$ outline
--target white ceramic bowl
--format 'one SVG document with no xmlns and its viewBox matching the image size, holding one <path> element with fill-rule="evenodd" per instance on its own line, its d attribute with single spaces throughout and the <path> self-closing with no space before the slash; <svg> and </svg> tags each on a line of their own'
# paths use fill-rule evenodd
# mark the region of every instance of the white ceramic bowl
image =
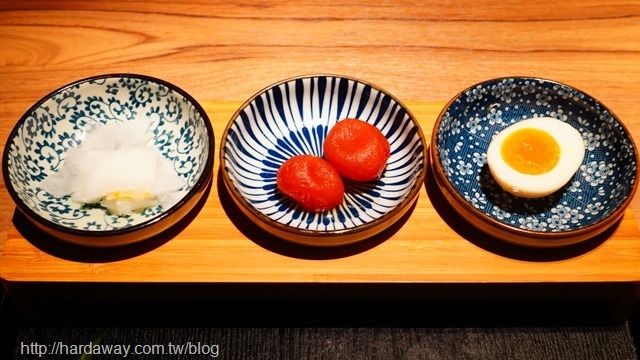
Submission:
<svg viewBox="0 0 640 360">
<path fill-rule="evenodd" d="M 173 226 L 195 206 L 211 183 L 214 158 L 214 133 L 206 113 L 194 98 L 178 87 L 165 81 L 147 76 L 132 74 L 107 74 L 80 80 L 57 89 L 40 100 L 23 115 L 11 132 L 3 154 L 3 176 L 8 190 L 18 209 L 40 229 L 59 239 L 79 245 L 102 247 L 126 245 L 153 237 Z M 179 200 L 169 208 L 155 207 L 127 216 L 110 215 L 104 208 L 90 207 L 71 201 L 69 196 L 55 197 L 42 189 L 41 182 L 57 170 L 63 164 L 68 148 L 79 146 L 91 125 L 130 121 L 140 117 L 151 118 L 153 131 L 153 144 L 187 183 L 178 193 Z"/>
<path fill-rule="evenodd" d="M 430 149 L 431 165 L 440 188 L 455 210 L 477 228 L 497 238 L 511 243 L 535 247 L 560 247 L 584 241 L 605 231 L 619 220 L 632 199 L 637 187 L 638 159 L 637 149 L 631 136 L 621 121 L 604 105 L 584 92 L 562 83 L 544 79 L 520 77 L 494 79 L 471 86 L 455 96 L 442 110 L 434 125 Z M 536 199 L 527 199 L 514 196 L 502 190 L 494 180 L 486 164 L 487 149 L 493 137 L 508 126 L 524 119 L 542 116 L 556 118 L 571 125 L 580 132 L 586 148 L 585 157 L 579 169 L 566 186 L 551 195 Z"/>
<path fill-rule="evenodd" d="M 424 180 L 427 158 L 426 143 L 418 122 L 407 108 L 396 98 L 379 87 L 361 80 L 342 76 L 326 75 L 310 75 L 283 80 L 260 91 L 243 104 L 231 118 L 222 136 L 220 159 L 223 180 L 232 198 L 242 211 L 261 228 L 285 240 L 304 245 L 319 246 L 345 245 L 369 238 L 385 229 L 407 212 L 417 198 Z M 276 184 L 276 174 L 281 164 L 293 155 L 302 154 L 322 155 L 322 144 L 329 129 L 339 120 L 350 117 L 366 121 L 378 127 L 390 142 L 391 155 L 386 168 L 379 180 L 371 183 L 347 183 L 344 203 L 329 211 L 320 213 L 306 212 L 278 191 Z"/>
</svg>

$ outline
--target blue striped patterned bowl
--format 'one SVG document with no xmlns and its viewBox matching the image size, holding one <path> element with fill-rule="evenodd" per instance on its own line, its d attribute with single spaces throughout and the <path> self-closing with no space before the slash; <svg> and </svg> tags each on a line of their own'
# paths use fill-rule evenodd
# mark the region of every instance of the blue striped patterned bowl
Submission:
<svg viewBox="0 0 640 360">
<path fill-rule="evenodd" d="M 375 85 L 352 78 L 328 75 L 311 75 L 284 80 L 262 90 L 242 105 L 232 117 L 222 136 L 220 158 L 224 183 L 235 202 L 248 217 L 264 230 L 278 237 L 299 244 L 315 246 L 335 246 L 349 244 L 369 238 L 388 227 L 405 213 L 416 200 L 424 180 L 427 157 L 425 140 L 419 125 L 408 109 L 396 98 Z M 357 118 L 377 126 L 391 143 L 391 154 L 384 172 L 378 181 L 362 184 L 347 182 L 344 202 L 332 210 L 320 213 L 306 212 L 278 191 L 276 184 L 276 174 L 283 162 L 296 154 L 309 154 L 321 156 L 324 138 L 335 123 L 347 117 Z"/>
<path fill-rule="evenodd" d="M 454 209 L 477 228 L 497 238 L 516 244 L 535 247 L 559 247 L 582 242 L 602 233 L 619 220 L 632 199 L 637 187 L 638 154 L 630 134 L 620 120 L 604 105 L 585 93 L 568 85 L 545 79 L 515 77 L 494 79 L 474 85 L 454 97 L 440 113 L 433 130 L 430 152 L 435 178 Z M 570 124 L 579 131 L 583 138 L 586 150 L 582 165 L 564 188 L 551 195 L 536 199 L 519 198 L 505 192 L 495 182 L 486 165 L 486 152 L 491 139 L 503 129 L 521 120 L 541 116 L 552 117 Z"/>
</svg>

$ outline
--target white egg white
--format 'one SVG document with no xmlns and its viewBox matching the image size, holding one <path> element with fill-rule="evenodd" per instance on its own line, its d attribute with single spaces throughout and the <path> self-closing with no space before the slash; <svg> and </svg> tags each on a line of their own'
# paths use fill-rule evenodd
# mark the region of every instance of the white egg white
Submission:
<svg viewBox="0 0 640 360">
<path fill-rule="evenodd" d="M 495 136 L 490 143 L 487 153 L 487 164 L 492 175 L 498 184 L 506 191 L 520 197 L 529 198 L 536 198 L 550 195 L 564 186 L 574 175 L 579 168 L 583 160 L 585 152 L 584 141 L 578 130 L 569 124 L 558 119 L 546 117 L 538 117 L 520 121 L 508 127 Z M 545 131 L 553 137 L 560 147 L 560 157 L 556 166 L 546 173 L 533 175 L 520 172 L 514 169 L 505 162 L 501 154 L 501 148 L 505 139 L 515 131 L 524 128 L 535 128 Z"/>
</svg>

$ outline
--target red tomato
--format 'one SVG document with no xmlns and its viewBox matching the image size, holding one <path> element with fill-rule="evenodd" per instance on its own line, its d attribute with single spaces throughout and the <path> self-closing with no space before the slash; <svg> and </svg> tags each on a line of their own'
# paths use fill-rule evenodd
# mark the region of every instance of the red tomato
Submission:
<svg viewBox="0 0 640 360">
<path fill-rule="evenodd" d="M 379 178 L 385 166 L 390 155 L 390 144 L 382 132 L 375 126 L 359 119 L 347 118 L 336 123 L 330 130 L 325 140 L 323 147 L 325 159 L 345 178 L 357 181 L 370 181 Z"/>
<path fill-rule="evenodd" d="M 312 155 L 296 155 L 285 161 L 279 169 L 277 173 L 277 186 L 280 191 L 297 202 L 306 211 L 320 212 L 328 210 L 338 205 L 342 202 L 344 194 L 344 185 L 339 174 L 327 161 L 320 157 Z"/>
</svg>

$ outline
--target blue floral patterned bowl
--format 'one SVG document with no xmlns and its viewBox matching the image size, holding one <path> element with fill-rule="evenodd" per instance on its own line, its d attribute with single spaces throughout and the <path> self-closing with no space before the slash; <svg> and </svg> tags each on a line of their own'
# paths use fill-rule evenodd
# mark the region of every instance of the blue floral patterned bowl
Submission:
<svg viewBox="0 0 640 360">
<path fill-rule="evenodd" d="M 220 160 L 224 182 L 234 201 L 245 214 L 261 228 L 280 238 L 299 244 L 314 246 L 332 246 L 345 245 L 366 239 L 384 230 L 404 214 L 416 200 L 425 178 L 427 155 L 425 140 L 418 123 L 408 109 L 393 96 L 376 86 L 353 78 L 328 75 L 312 75 L 288 79 L 274 84 L 259 92 L 242 105 L 230 120 L 222 136 Z M 318 213 L 306 212 L 278 191 L 276 184 L 276 175 L 281 164 L 293 155 L 306 154 L 322 156 L 323 141 L 329 129 L 337 122 L 349 116 L 366 121 L 378 127 L 390 142 L 391 154 L 381 178 L 374 182 L 358 184 L 347 182 L 344 203 L 329 211 Z"/>
<path fill-rule="evenodd" d="M 516 77 L 495 79 L 471 86 L 453 98 L 440 113 L 433 130 L 430 152 L 435 177 L 445 196 L 456 210 L 475 227 L 495 237 L 511 243 L 536 247 L 557 247 L 578 243 L 600 234 L 620 219 L 636 191 L 638 170 L 638 154 L 630 134 L 621 122 L 607 107 L 583 92 L 564 84 L 544 79 Z M 518 121 L 537 116 L 554 117 L 571 125 L 582 134 L 586 149 L 585 157 L 578 171 L 564 188 L 546 197 L 534 199 L 526 199 L 513 196 L 501 189 L 494 180 L 486 165 L 486 155 L 489 142 L 501 130 Z"/>
<path fill-rule="evenodd" d="M 130 74 L 114 74 L 87 78 L 59 88 L 40 100 L 25 113 L 12 130 L 3 153 L 3 175 L 6 186 L 18 209 L 40 229 L 57 238 L 79 245 L 101 247 L 126 245 L 144 240 L 159 234 L 174 225 L 194 207 L 211 183 L 213 171 L 214 133 L 206 113 L 190 95 L 170 83 L 146 76 Z M 84 139 L 88 129 L 95 125 L 126 122 L 143 117 L 151 121 L 152 142 L 162 156 L 170 162 L 177 173 L 184 181 L 184 186 L 176 193 L 173 204 L 164 208 L 160 205 L 129 216 L 113 216 L 103 208 L 83 205 L 70 200 L 70 196 L 56 197 L 43 190 L 42 181 L 60 168 L 69 149 L 78 146 Z"/>
</svg>

